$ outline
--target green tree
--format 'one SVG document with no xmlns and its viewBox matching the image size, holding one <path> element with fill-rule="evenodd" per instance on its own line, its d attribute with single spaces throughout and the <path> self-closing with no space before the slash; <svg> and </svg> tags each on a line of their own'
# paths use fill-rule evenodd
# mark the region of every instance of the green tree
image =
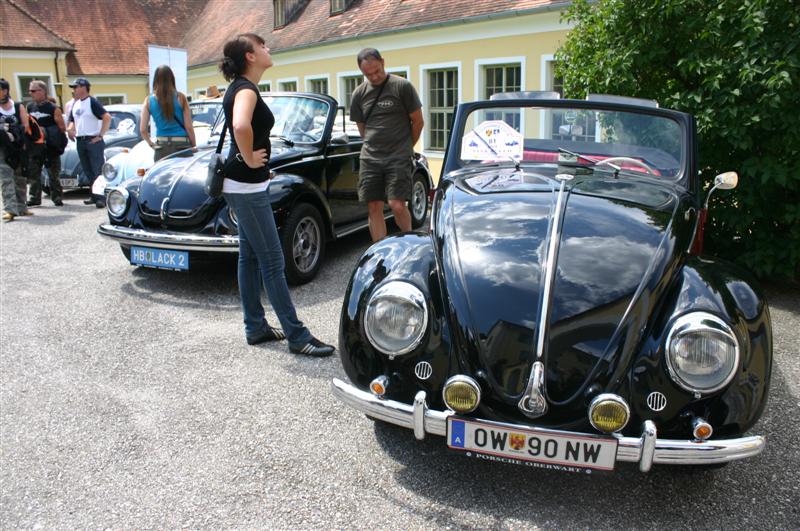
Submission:
<svg viewBox="0 0 800 531">
<path fill-rule="evenodd" d="M 800 5 L 794 0 L 601 0 L 594 2 L 577 0 L 563 16 L 575 25 L 557 54 L 557 75 L 562 76 L 566 97 L 584 98 L 587 93 L 604 93 L 656 99 L 663 106 L 693 114 L 697 119 L 701 175 L 706 191 L 715 174 L 734 169 L 741 176 L 737 190 L 718 192 L 712 197 L 706 236 L 707 251 L 736 261 L 760 275 L 800 276 Z"/>
</svg>

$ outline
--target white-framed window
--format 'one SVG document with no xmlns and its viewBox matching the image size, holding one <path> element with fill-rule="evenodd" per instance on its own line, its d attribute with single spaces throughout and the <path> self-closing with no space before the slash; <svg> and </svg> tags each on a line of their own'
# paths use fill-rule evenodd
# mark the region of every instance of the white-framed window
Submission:
<svg viewBox="0 0 800 531">
<path fill-rule="evenodd" d="M 340 105 L 344 107 L 347 113 L 349 110 L 353 92 L 364 80 L 363 74 L 359 71 L 351 71 L 347 72 L 341 72 L 337 74 L 338 92 L 339 96 L 338 100 Z"/>
<path fill-rule="evenodd" d="M 402 77 L 406 79 L 410 79 L 410 66 L 403 66 L 401 67 L 392 67 L 386 69 L 387 73 L 393 74 Z"/>
<path fill-rule="evenodd" d="M 517 92 L 525 90 L 525 57 L 511 57 L 484 59 L 475 61 L 475 94 L 477 99 L 488 100 L 494 94 L 506 92 Z M 519 110 L 499 113 L 488 112 L 481 118 L 487 120 L 502 120 L 524 134 L 523 127 Z"/>
<path fill-rule="evenodd" d="M 55 96 L 53 89 L 51 74 L 47 73 L 16 73 L 15 76 L 17 82 L 16 84 L 18 89 L 19 101 L 26 104 L 32 101 L 29 91 L 29 86 L 31 81 L 38 80 L 45 82 L 48 88 L 48 96 Z"/>
<path fill-rule="evenodd" d="M 127 94 L 95 94 L 96 99 L 103 105 L 120 104 L 127 103 Z"/>
<path fill-rule="evenodd" d="M 461 99 L 461 62 L 434 64 L 420 66 L 421 92 L 423 107 L 427 115 L 425 120 L 424 149 L 441 153 L 446 149 L 452 123 L 455 107 Z"/>
<path fill-rule="evenodd" d="M 601 129 L 596 121 L 588 115 L 581 120 L 572 118 L 569 112 L 553 110 L 553 112 L 542 116 L 541 128 L 548 133 L 548 138 L 559 139 L 565 137 L 565 131 L 569 132 L 569 139 L 580 141 L 600 142 Z M 555 75 L 555 60 L 553 55 L 543 55 L 541 61 L 541 90 L 555 91 L 563 96 L 563 79 Z M 576 130 L 581 132 L 576 134 Z"/>
<path fill-rule="evenodd" d="M 272 85 L 270 80 L 263 80 L 257 85 L 260 92 L 269 92 L 271 91 L 271 87 Z"/>
<path fill-rule="evenodd" d="M 289 78 L 279 79 L 277 82 L 279 91 L 288 92 L 293 92 L 298 90 L 298 78 Z"/>
<path fill-rule="evenodd" d="M 320 94 L 330 94 L 329 81 L 329 76 L 326 74 L 318 74 L 318 75 L 305 76 L 305 91 Z"/>
</svg>

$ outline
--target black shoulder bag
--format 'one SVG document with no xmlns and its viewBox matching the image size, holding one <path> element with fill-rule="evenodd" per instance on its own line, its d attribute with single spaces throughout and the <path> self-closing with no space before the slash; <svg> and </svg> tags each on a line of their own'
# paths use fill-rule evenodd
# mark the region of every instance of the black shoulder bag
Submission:
<svg viewBox="0 0 800 531">
<path fill-rule="evenodd" d="M 227 120 L 225 120 L 224 126 L 214 155 L 208 167 L 208 172 L 205 185 L 205 191 L 207 195 L 213 198 L 219 198 L 222 194 L 223 182 L 225 178 L 225 174 L 224 170 L 226 160 L 221 154 L 223 144 L 227 129 Z"/>
</svg>

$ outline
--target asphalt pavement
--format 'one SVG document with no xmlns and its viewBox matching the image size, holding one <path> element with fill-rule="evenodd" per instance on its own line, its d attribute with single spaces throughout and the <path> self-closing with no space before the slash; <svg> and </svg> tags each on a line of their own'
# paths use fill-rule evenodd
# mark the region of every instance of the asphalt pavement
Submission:
<svg viewBox="0 0 800 531">
<path fill-rule="evenodd" d="M 69 194 L 62 209 L 47 204 L 34 210 L 35 215 L 0 226 L 0 527 L 5 528 L 202 528 L 377 529 L 479 528 L 506 529 L 799 529 L 800 521 L 800 291 L 775 285 L 767 289 L 773 321 L 775 359 L 769 405 L 753 432 L 768 436 L 764 454 L 711 472 L 657 466 L 645 475 L 634 465 L 621 464 L 613 474 L 585 476 L 479 461 L 448 452 L 441 437 L 418 442 L 408 430 L 377 424 L 337 402 L 330 393 L 330 379 L 344 376 L 338 357 L 315 359 L 291 354 L 285 343 L 249 346 L 244 342 L 235 271 L 232 266 L 181 273 L 131 267 L 115 244 L 95 234 L 106 213 L 81 204 L 86 195 Z M 352 268 L 370 240 L 365 232 L 335 242 L 316 281 L 290 290 L 300 317 L 320 339 L 336 344 L 343 295 Z"/>
</svg>

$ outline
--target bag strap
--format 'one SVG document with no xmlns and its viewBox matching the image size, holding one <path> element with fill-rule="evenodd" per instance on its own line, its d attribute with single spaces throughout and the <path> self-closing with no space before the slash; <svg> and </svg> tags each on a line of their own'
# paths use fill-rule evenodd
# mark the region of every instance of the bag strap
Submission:
<svg viewBox="0 0 800 531">
<path fill-rule="evenodd" d="M 220 155 L 221 152 L 225 137 L 228 125 L 227 123 L 227 119 L 225 117 L 224 122 L 223 130 L 222 132 L 216 149 L 216 153 Z"/>
<path fill-rule="evenodd" d="M 365 126 L 370 116 L 371 116 L 372 112 L 377 104 L 380 97 L 385 87 L 388 83 L 390 74 L 387 74 L 385 81 L 381 84 L 380 89 L 376 97 L 372 106 L 371 106 L 364 119 Z"/>
</svg>

